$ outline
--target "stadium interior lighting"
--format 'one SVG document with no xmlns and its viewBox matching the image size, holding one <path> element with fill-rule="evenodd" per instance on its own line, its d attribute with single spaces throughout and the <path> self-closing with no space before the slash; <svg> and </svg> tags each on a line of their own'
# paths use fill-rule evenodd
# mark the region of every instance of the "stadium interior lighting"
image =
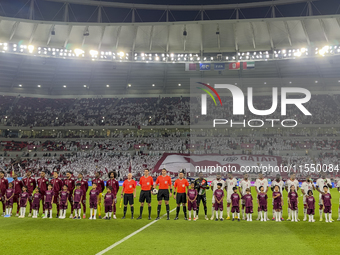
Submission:
<svg viewBox="0 0 340 255">
<path fill-rule="evenodd" d="M 64 85 L 62 86 L 65 88 L 68 86 Z"/>
<path fill-rule="evenodd" d="M 36 86 L 40 88 L 41 86 L 42 85 L 38 85 Z"/>
<path fill-rule="evenodd" d="M 74 50 L 75 55 L 78 57 L 80 55 L 84 54 L 84 51 L 81 49 L 78 48 Z"/>
<path fill-rule="evenodd" d="M 86 85 L 82 85 L 86 88 L 88 86 Z"/>
<path fill-rule="evenodd" d="M 129 84 L 128 83 L 128 87 L 131 87 L 133 85 Z"/>
<path fill-rule="evenodd" d="M 181 84 L 178 84 L 178 86 L 181 86 Z"/>
<path fill-rule="evenodd" d="M 22 87 L 22 84 L 19 84 L 19 87 Z"/>
<path fill-rule="evenodd" d="M 98 55 L 98 51 L 94 50 L 90 50 L 90 55 L 93 57 L 97 57 Z"/>
<path fill-rule="evenodd" d="M 152 84 L 153 88 L 155 85 L 156 84 Z"/>
<path fill-rule="evenodd" d="M 33 53 L 34 50 L 34 46 L 33 45 L 29 45 L 28 47 L 29 53 Z"/>
<path fill-rule="evenodd" d="M 107 83 L 106 87 L 110 87 L 109 83 L 108 85 Z"/>
</svg>

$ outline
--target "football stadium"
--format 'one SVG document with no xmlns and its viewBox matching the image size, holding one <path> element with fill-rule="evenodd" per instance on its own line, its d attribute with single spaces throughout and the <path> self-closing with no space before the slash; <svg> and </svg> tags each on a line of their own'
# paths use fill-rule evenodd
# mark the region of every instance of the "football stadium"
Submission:
<svg viewBox="0 0 340 255">
<path fill-rule="evenodd" d="M 0 254 L 187 254 L 195 247 L 197 254 L 338 254 L 340 225 L 340 2 L 336 0 L 218 0 L 205 1 L 172 0 L 0 0 Z"/>
</svg>

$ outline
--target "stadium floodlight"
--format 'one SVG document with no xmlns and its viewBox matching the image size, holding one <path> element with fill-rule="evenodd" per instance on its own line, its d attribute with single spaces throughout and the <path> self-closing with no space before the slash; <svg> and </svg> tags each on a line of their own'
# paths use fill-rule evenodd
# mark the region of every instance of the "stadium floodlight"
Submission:
<svg viewBox="0 0 340 255">
<path fill-rule="evenodd" d="M 318 82 L 316 79 L 315 83 L 317 84 Z"/>
<path fill-rule="evenodd" d="M 122 52 L 120 52 L 117 54 L 121 57 L 124 57 L 125 53 L 121 51 Z"/>
<path fill-rule="evenodd" d="M 108 85 L 107 83 L 106 87 L 110 87 L 109 83 Z"/>
<path fill-rule="evenodd" d="M 153 88 L 155 85 L 156 84 L 152 84 Z"/>
<path fill-rule="evenodd" d="M 93 57 L 97 57 L 98 55 L 98 51 L 94 50 L 90 50 L 90 55 Z"/>
<path fill-rule="evenodd" d="M 308 50 L 305 48 L 301 48 L 301 52 L 304 53 Z"/>
<path fill-rule="evenodd" d="M 78 57 L 80 55 L 84 54 L 84 51 L 81 49 L 78 48 L 74 50 L 75 55 Z"/>
<path fill-rule="evenodd" d="M 68 86 L 64 85 L 62 86 L 65 88 Z"/>
<path fill-rule="evenodd" d="M 129 84 L 128 83 L 128 87 L 131 87 L 133 85 Z"/>
<path fill-rule="evenodd" d="M 42 85 L 37 85 L 38 88 L 42 87 L 40 86 Z"/>
<path fill-rule="evenodd" d="M 29 45 L 28 47 L 29 53 L 33 53 L 34 50 L 34 46 L 33 45 Z"/>
<path fill-rule="evenodd" d="M 294 56 L 296 57 L 300 57 L 301 56 L 301 52 L 297 51 L 299 52 L 294 52 Z"/>
<path fill-rule="evenodd" d="M 86 88 L 88 86 L 86 85 L 82 85 Z"/>
<path fill-rule="evenodd" d="M 19 87 L 22 87 L 22 84 L 19 84 Z"/>
<path fill-rule="evenodd" d="M 181 86 L 181 84 L 178 84 L 178 86 Z"/>
</svg>

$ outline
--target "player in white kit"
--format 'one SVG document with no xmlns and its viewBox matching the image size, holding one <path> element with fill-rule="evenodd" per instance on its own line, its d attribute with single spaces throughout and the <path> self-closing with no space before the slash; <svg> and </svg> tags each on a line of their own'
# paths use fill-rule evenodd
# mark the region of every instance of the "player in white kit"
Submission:
<svg viewBox="0 0 340 255">
<path fill-rule="evenodd" d="M 217 173 L 216 175 L 216 179 L 213 180 L 210 185 L 212 190 L 212 195 L 213 193 L 214 194 L 214 192 L 217 188 L 217 184 L 219 183 L 223 184 L 222 185 L 221 189 L 223 190 L 225 187 L 225 182 L 222 178 L 221 180 L 221 173 Z M 214 218 L 214 209 L 215 199 L 214 195 L 213 195 L 212 198 L 212 217 L 209 219 L 213 220 Z"/>
<path fill-rule="evenodd" d="M 295 191 L 298 192 L 299 188 L 299 183 L 297 179 L 295 179 L 296 177 L 295 173 L 291 173 L 290 176 L 290 180 L 289 178 L 286 182 L 286 184 L 285 188 L 288 193 L 290 192 L 291 185 L 295 187 Z M 288 205 L 288 219 L 286 220 L 290 221 L 291 219 L 291 210 Z M 297 216 L 298 214 L 298 208 L 297 210 Z M 288 203 L 288 199 L 287 197 L 287 201 Z M 297 219 L 298 221 L 300 220 L 298 219 Z"/>
<path fill-rule="evenodd" d="M 242 196 L 243 196 L 247 193 L 246 190 L 248 187 L 251 191 L 251 183 L 249 179 L 248 178 L 248 174 L 246 173 L 244 173 L 243 178 L 240 182 L 239 185 L 239 191 Z M 245 201 L 243 200 L 241 200 L 242 208 L 242 219 L 245 220 Z"/>
<path fill-rule="evenodd" d="M 328 178 L 326 178 L 326 174 L 324 173 L 323 172 L 318 180 L 317 178 L 316 184 L 316 188 L 319 193 L 319 207 L 320 221 L 322 221 L 323 204 L 322 200 L 323 188 L 324 186 L 328 186 L 330 190 L 332 187 L 331 180 Z M 330 221 L 333 221 L 332 217 L 330 216 Z M 331 211 L 330 215 L 333 213 Z"/>
<path fill-rule="evenodd" d="M 280 175 L 278 174 L 277 173 L 275 180 L 272 181 L 271 186 L 272 191 L 274 191 L 274 187 L 277 186 L 279 187 L 279 191 L 283 197 L 284 183 L 284 181 L 282 180 Z M 274 221 L 275 219 L 274 214 L 275 216 L 275 211 L 273 208 L 273 216 L 272 220 Z M 281 221 L 283 221 L 284 220 L 282 216 L 282 208 L 281 210 Z M 274 200 L 273 198 L 273 202 L 274 204 Z M 282 206 L 283 208 L 283 203 Z"/>
<path fill-rule="evenodd" d="M 237 186 L 237 181 L 230 172 L 229 174 L 228 172 L 228 178 L 225 182 L 225 188 L 227 192 L 227 218 L 225 219 L 229 220 L 230 219 L 231 203 L 231 196 L 234 192 L 233 193 L 233 188 Z"/>
<path fill-rule="evenodd" d="M 307 201 L 308 191 L 311 190 L 315 190 L 315 187 L 311 179 L 311 177 L 309 174 L 306 178 L 306 181 L 302 183 L 301 187 L 302 195 L 303 193 L 303 198 L 304 210 L 303 208 L 304 217 L 303 221 L 306 221 L 307 219 Z"/>
<path fill-rule="evenodd" d="M 260 193 L 259 187 L 263 186 L 265 194 L 266 193 L 268 192 L 268 180 L 265 178 L 264 177 L 262 173 L 260 173 L 258 179 L 256 179 L 255 183 L 254 187 L 255 186 L 257 194 Z M 260 220 L 260 213 L 258 213 L 258 218 L 255 220 Z M 267 215 L 267 220 L 269 220 L 268 216 Z"/>
</svg>

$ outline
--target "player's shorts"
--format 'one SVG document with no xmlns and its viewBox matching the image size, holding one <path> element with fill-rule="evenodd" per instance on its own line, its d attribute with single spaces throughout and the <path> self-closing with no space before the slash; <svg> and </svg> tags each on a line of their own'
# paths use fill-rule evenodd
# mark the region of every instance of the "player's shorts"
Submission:
<svg viewBox="0 0 340 255">
<path fill-rule="evenodd" d="M 6 206 L 11 207 L 13 206 L 13 199 L 14 198 L 10 199 L 9 200 L 5 202 Z"/>
<path fill-rule="evenodd" d="M 291 201 L 290 203 L 290 207 L 288 207 L 292 210 L 297 210 L 298 209 L 298 205 L 297 201 Z"/>
<path fill-rule="evenodd" d="M 133 194 L 124 194 L 124 205 L 131 204 L 129 205 L 133 205 L 134 203 L 134 199 Z"/>
<path fill-rule="evenodd" d="M 177 193 L 176 196 L 176 203 L 178 204 L 185 203 L 187 202 L 186 193 Z"/>
<path fill-rule="evenodd" d="M 202 194 L 204 195 L 198 195 L 197 198 L 197 205 L 200 205 L 201 201 L 202 201 L 205 206 L 206 204 L 206 199 L 207 201 L 206 196 L 206 194 Z"/>
<path fill-rule="evenodd" d="M 231 203 L 231 196 L 232 192 L 227 192 L 227 203 Z"/>
<path fill-rule="evenodd" d="M 223 202 L 219 204 L 216 202 L 214 204 L 214 210 L 216 211 L 221 210 L 219 211 L 223 211 Z"/>
<path fill-rule="evenodd" d="M 45 202 L 44 207 L 45 210 L 49 210 L 52 209 L 52 202 Z"/>
<path fill-rule="evenodd" d="M 109 205 L 105 205 L 105 213 L 112 212 L 112 206 L 110 203 Z"/>
<path fill-rule="evenodd" d="M 97 201 L 90 201 L 89 205 L 90 203 L 90 208 L 93 209 L 97 209 L 97 203 L 98 205 Z"/>
<path fill-rule="evenodd" d="M 315 213 L 315 209 L 307 209 L 307 214 L 310 215 L 314 215 Z"/>
<path fill-rule="evenodd" d="M 79 202 L 74 202 L 73 209 L 81 209 L 81 203 Z"/>
<path fill-rule="evenodd" d="M 68 205 L 67 201 L 61 201 L 60 204 L 60 209 L 62 210 L 66 210 Z"/>
<path fill-rule="evenodd" d="M 267 212 L 267 205 L 260 205 L 258 211 L 262 211 Z"/>
<path fill-rule="evenodd" d="M 281 210 L 282 208 L 281 202 L 274 202 L 273 207 L 274 210 Z"/>
<path fill-rule="evenodd" d="M 13 199 L 13 203 L 18 203 L 19 201 L 19 195 L 18 194 L 14 194 Z"/>
<path fill-rule="evenodd" d="M 240 207 L 238 206 L 232 206 L 231 211 L 232 213 L 236 212 L 239 213 L 240 211 Z"/>
<path fill-rule="evenodd" d="M 253 214 L 253 207 L 252 206 L 250 207 L 245 207 L 245 213 L 251 214 L 252 212 Z"/>
<path fill-rule="evenodd" d="M 162 200 L 169 201 L 169 190 L 167 189 L 159 189 L 157 196 L 157 200 L 160 201 Z"/>
<path fill-rule="evenodd" d="M 192 202 L 188 201 L 188 209 L 189 211 L 193 210 L 196 211 L 197 209 L 197 205 L 196 201 Z"/>
<path fill-rule="evenodd" d="M 324 209 L 324 213 L 331 213 L 331 206 L 325 206 Z"/>
<path fill-rule="evenodd" d="M 26 208 L 26 205 L 25 204 L 27 203 L 27 199 L 23 199 L 25 200 L 20 200 L 20 207 L 22 208 Z"/>
<path fill-rule="evenodd" d="M 40 203 L 33 203 L 32 206 L 33 211 L 34 210 L 38 210 L 39 212 L 40 207 Z"/>
<path fill-rule="evenodd" d="M 151 193 L 150 189 L 149 191 L 146 191 L 142 190 L 140 194 L 139 201 L 141 203 L 145 203 L 143 202 L 150 203 L 151 203 Z"/>
</svg>

